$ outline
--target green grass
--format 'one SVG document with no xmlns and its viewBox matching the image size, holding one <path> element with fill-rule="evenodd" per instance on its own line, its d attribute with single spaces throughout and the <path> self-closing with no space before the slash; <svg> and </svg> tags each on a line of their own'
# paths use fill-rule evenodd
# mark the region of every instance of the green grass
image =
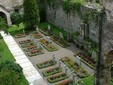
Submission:
<svg viewBox="0 0 113 85">
<path fill-rule="evenodd" d="M 90 76 L 90 77 L 85 78 L 82 80 L 84 83 L 84 85 L 94 85 L 94 76 Z"/>
<path fill-rule="evenodd" d="M 13 56 L 9 50 L 9 49 L 3 39 L 0 39 L 0 54 L 2 55 L 2 59 L 1 57 L 0 62 L 3 61 L 7 60 L 11 61 L 15 61 L 14 57 Z"/>
<path fill-rule="evenodd" d="M 84 85 L 94 85 L 94 76 L 90 76 L 86 78 L 85 78 L 79 81 L 83 81 L 84 83 Z M 113 85 L 113 81 L 112 80 L 110 85 Z"/>
<path fill-rule="evenodd" d="M 3 39 L 0 39 L 0 53 L 2 56 L 0 60 L 0 62 L 7 60 L 11 61 L 15 61 L 15 60 L 12 54 L 6 44 Z M 20 84 L 18 85 L 28 85 L 28 81 L 26 80 L 24 76 L 23 76 L 21 80 L 20 78 Z"/>
<path fill-rule="evenodd" d="M 20 84 L 18 85 L 29 85 L 27 80 L 26 80 L 24 76 L 20 79 Z"/>
<path fill-rule="evenodd" d="M 48 29 L 48 25 L 50 25 L 51 26 L 52 34 L 54 34 L 58 36 L 59 36 L 60 31 L 63 35 L 65 39 L 66 37 L 68 33 L 68 32 L 65 31 L 59 28 L 48 22 L 44 22 L 39 24 L 39 28 L 43 30 L 44 29 Z"/>
</svg>

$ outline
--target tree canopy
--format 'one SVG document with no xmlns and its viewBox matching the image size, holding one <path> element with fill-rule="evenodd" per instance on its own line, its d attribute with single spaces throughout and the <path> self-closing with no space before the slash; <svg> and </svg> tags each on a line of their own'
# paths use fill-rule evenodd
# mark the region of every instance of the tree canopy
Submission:
<svg viewBox="0 0 113 85">
<path fill-rule="evenodd" d="M 13 62 L 9 61 L 3 61 L 5 62 L 1 62 L 0 65 L 0 84 L 3 85 L 19 85 L 19 79 L 21 79 L 23 75 L 22 70 L 22 68 L 17 64 Z"/>
<path fill-rule="evenodd" d="M 24 5 L 24 21 L 26 25 L 26 29 L 30 30 L 28 29 L 34 29 L 36 26 L 36 24 L 37 26 L 40 21 L 39 12 L 39 8 L 37 4 L 37 1 L 35 0 L 24 0 L 23 7 Z"/>
</svg>

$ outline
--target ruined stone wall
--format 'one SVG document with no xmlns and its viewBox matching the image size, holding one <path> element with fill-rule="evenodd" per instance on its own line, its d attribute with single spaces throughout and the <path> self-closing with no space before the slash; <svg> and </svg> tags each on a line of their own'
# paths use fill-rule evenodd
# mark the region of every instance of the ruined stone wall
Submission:
<svg viewBox="0 0 113 85">
<path fill-rule="evenodd" d="M 52 7 L 47 5 L 46 10 L 46 15 L 47 21 L 59 27 L 60 28 L 65 30 L 66 31 L 71 33 L 74 32 L 78 31 L 79 33 L 80 29 L 80 26 L 82 19 L 80 15 L 76 10 L 76 9 L 73 10 L 68 14 L 65 12 L 61 5 L 59 7 L 53 8 Z M 98 42 L 98 30 L 99 28 L 97 24 L 96 25 L 97 21 L 94 20 L 96 19 L 92 19 L 89 24 L 90 24 L 89 27 L 90 25 L 89 30 L 89 37 L 93 40 L 97 42 Z M 84 11 L 86 10 L 82 10 L 80 11 Z"/>
<path fill-rule="evenodd" d="M 106 5 L 105 3 L 106 7 L 106 18 L 105 22 L 103 26 L 102 40 L 102 54 L 103 56 L 105 52 L 106 53 L 111 50 L 113 50 L 113 0 L 106 0 Z"/>
<path fill-rule="evenodd" d="M 98 80 L 102 83 L 99 85 L 110 85 L 111 79 L 111 74 L 110 70 L 113 62 L 113 0 L 106 0 L 104 6 L 105 4 L 105 7 L 106 17 L 105 17 L 102 29 L 102 40 L 101 49 L 102 47 L 101 55 L 103 59 L 103 63 L 101 64 L 105 67 L 103 68 L 102 69 L 102 70 L 100 74 L 101 78 Z M 112 55 L 109 55 L 109 51 L 110 53 Z"/>
<path fill-rule="evenodd" d="M 4 7 L 7 11 L 12 12 L 16 6 L 18 6 L 22 5 L 23 1 L 24 0 L 0 0 L 0 5 Z"/>
</svg>

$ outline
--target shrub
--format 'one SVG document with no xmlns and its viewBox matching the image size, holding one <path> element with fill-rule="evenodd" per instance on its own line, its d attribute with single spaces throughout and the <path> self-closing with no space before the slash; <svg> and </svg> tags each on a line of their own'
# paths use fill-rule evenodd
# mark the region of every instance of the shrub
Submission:
<svg viewBox="0 0 113 85">
<path fill-rule="evenodd" d="M 22 15 L 21 17 L 20 13 L 16 12 L 13 12 L 11 15 L 11 20 L 13 24 L 18 24 L 22 22 Z"/>
<path fill-rule="evenodd" d="M 12 35 L 14 35 L 21 32 L 22 34 L 22 29 L 23 31 L 25 27 L 24 23 L 21 22 L 18 27 L 18 25 L 12 25 L 8 30 L 8 32 Z"/>
<path fill-rule="evenodd" d="M 10 69 L 15 71 L 15 72 L 21 76 L 22 74 L 22 69 L 19 64 L 13 63 L 15 62 L 7 61 L 7 60 L 3 62 L 0 64 L 0 71 L 4 68 Z"/>
</svg>

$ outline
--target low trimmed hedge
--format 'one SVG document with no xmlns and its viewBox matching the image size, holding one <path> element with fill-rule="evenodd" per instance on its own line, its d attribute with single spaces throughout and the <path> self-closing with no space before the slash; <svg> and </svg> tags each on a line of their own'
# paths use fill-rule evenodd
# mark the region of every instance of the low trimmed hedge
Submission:
<svg viewBox="0 0 113 85">
<path fill-rule="evenodd" d="M 56 74 L 49 77 L 47 79 L 48 82 L 53 83 L 63 80 L 69 78 L 69 76 L 64 73 L 58 73 L 60 74 Z M 57 77 L 53 79 L 55 80 L 50 79 L 54 76 L 56 75 Z"/>
<path fill-rule="evenodd" d="M 45 77 L 50 76 L 54 74 L 62 72 L 62 69 L 58 67 L 56 68 L 58 69 L 54 68 L 52 70 L 48 69 L 48 70 L 42 72 L 42 73 L 44 76 Z M 48 72 L 49 71 L 51 72 Z"/>
<path fill-rule="evenodd" d="M 37 64 L 37 66 L 39 69 L 44 68 L 55 65 L 57 62 L 53 60 L 48 60 L 50 61 L 47 61 Z"/>
</svg>

